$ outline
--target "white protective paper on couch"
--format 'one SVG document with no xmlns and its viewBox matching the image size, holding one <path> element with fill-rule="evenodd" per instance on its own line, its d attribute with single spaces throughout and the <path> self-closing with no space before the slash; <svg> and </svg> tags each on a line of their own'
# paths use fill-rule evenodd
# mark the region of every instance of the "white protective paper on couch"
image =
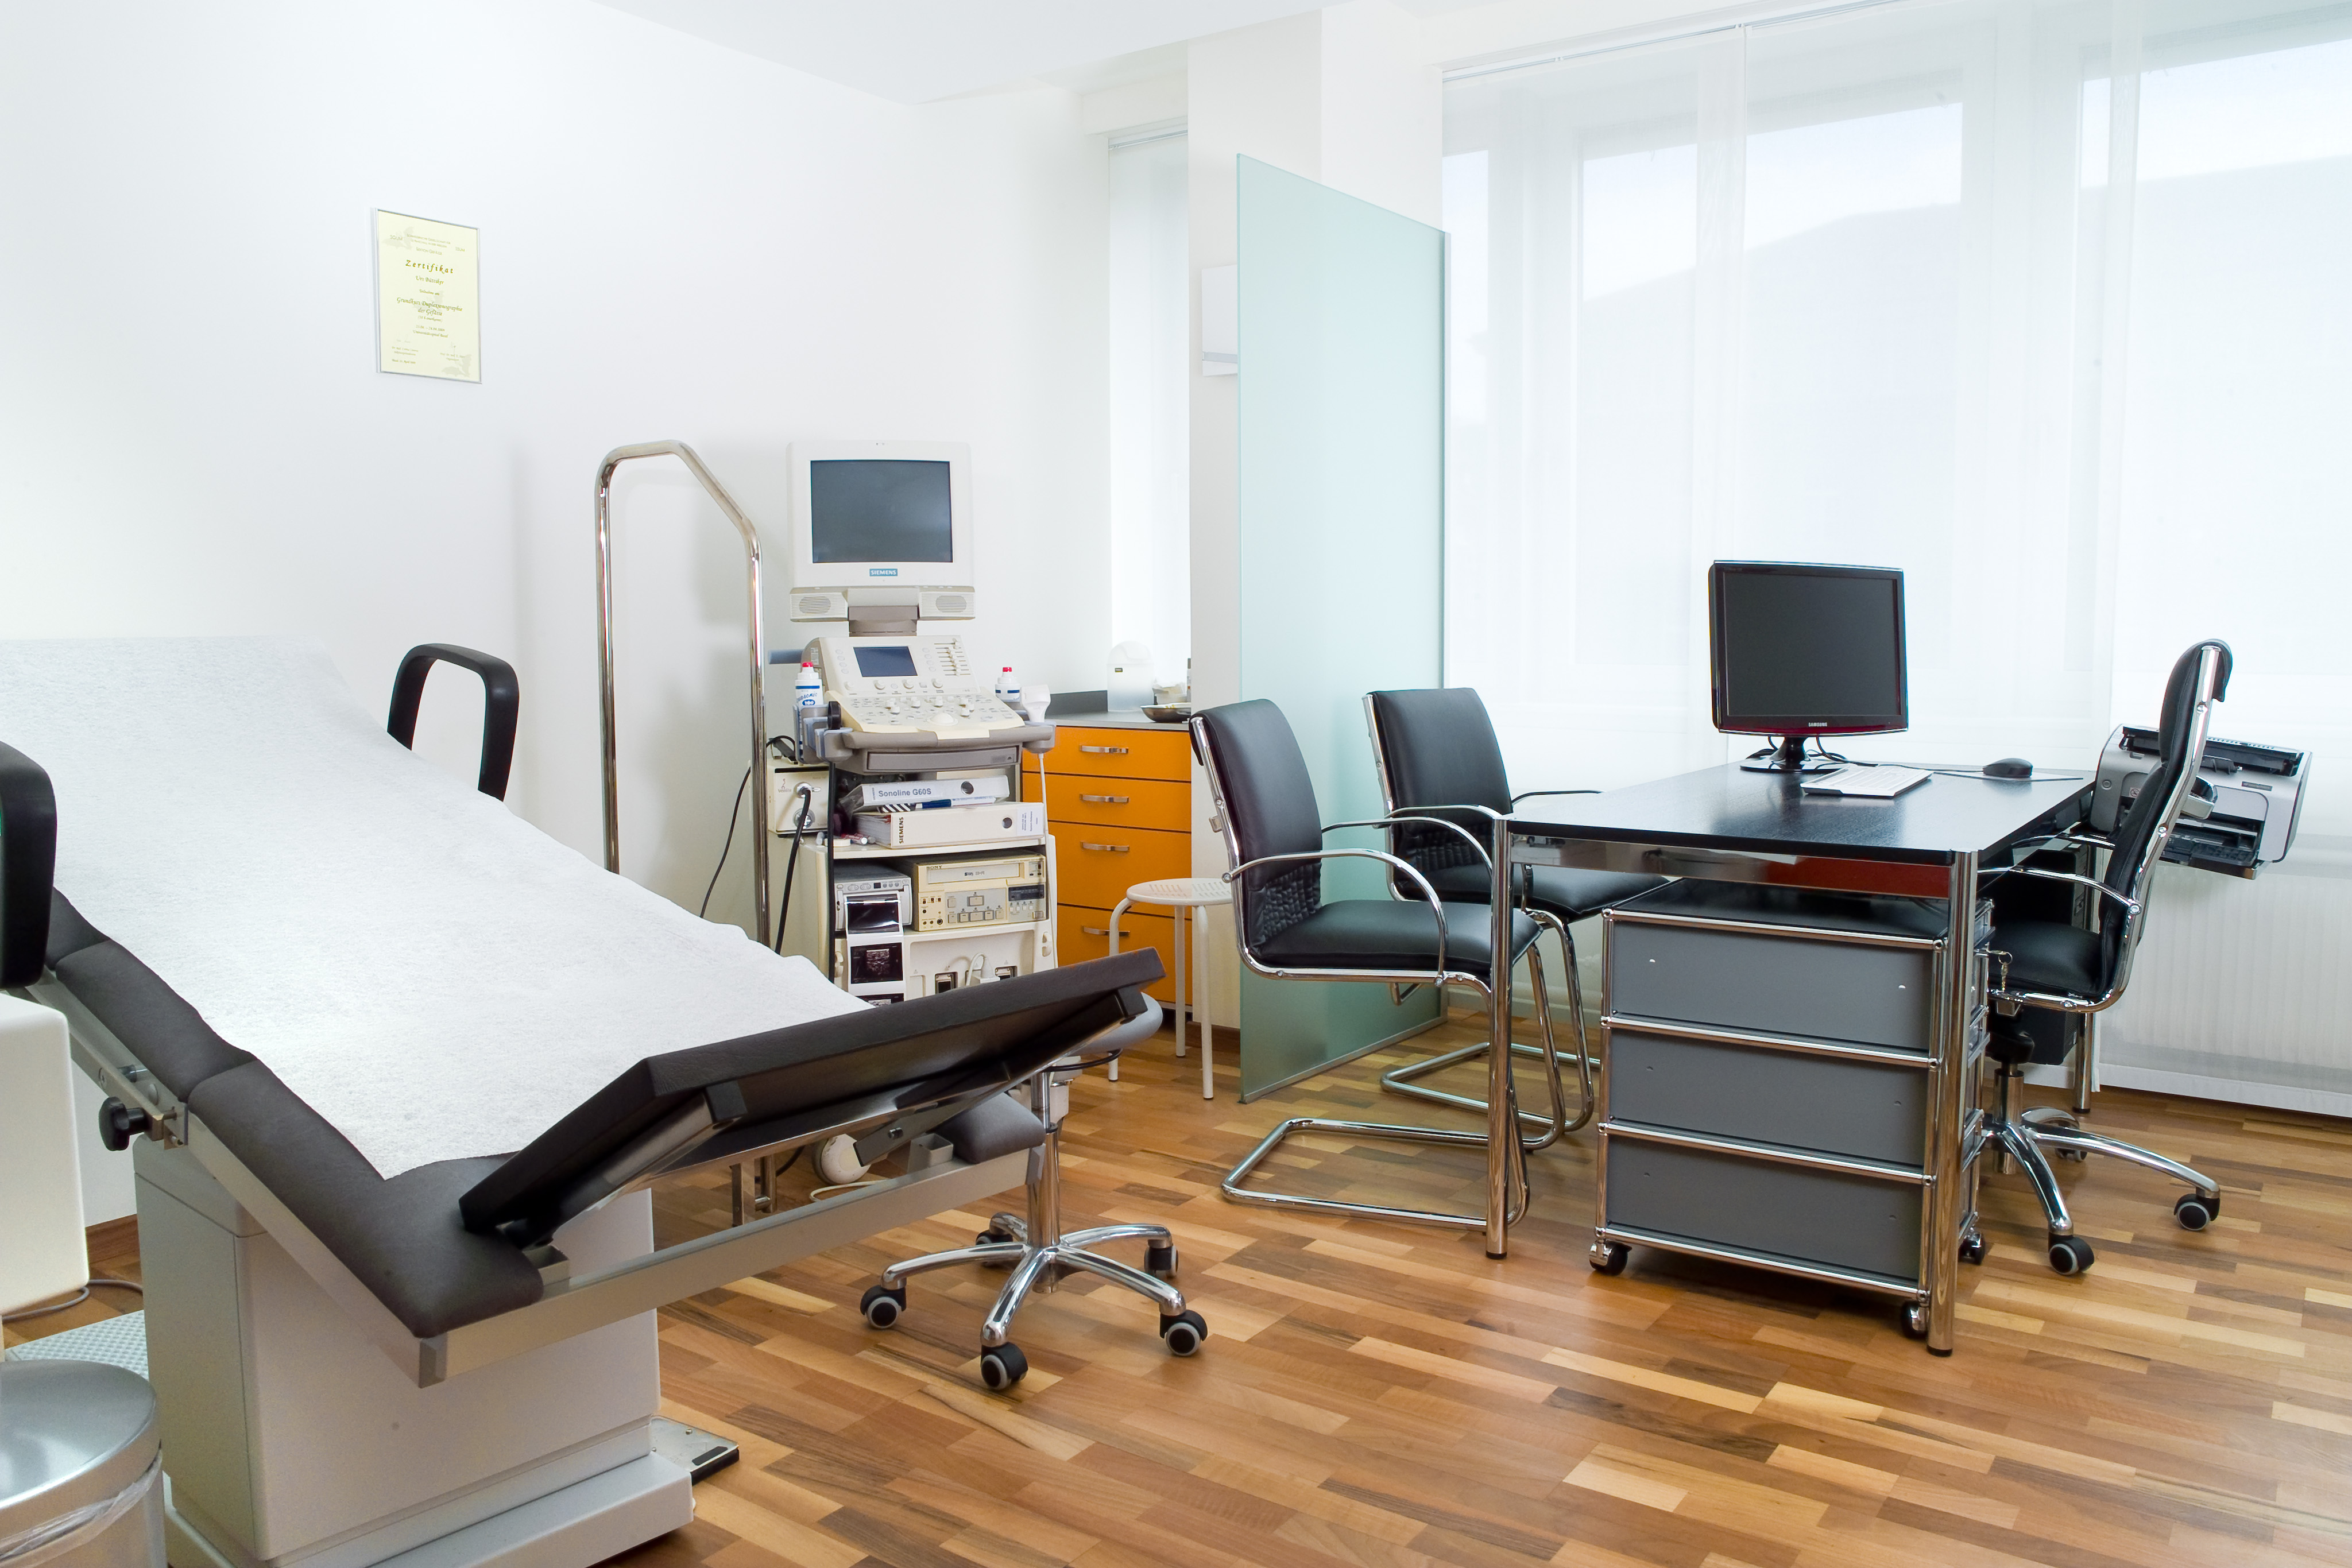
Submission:
<svg viewBox="0 0 2352 1568">
<path fill-rule="evenodd" d="M 277 639 L 0 642 L 0 737 L 47 770 L 58 801 L 58 886 L 89 923 L 140 957 L 228 1041 L 257 1055 L 386 1176 L 436 1160 L 514 1152 L 641 1057 L 861 1009 L 803 959 L 773 956 L 734 927 L 706 922 L 597 865 L 388 737 L 315 643 Z"/>
</svg>

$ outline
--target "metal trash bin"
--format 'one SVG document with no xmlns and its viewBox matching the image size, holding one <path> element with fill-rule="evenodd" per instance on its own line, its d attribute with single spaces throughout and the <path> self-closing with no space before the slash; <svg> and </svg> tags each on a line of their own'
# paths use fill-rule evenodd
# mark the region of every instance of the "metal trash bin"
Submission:
<svg viewBox="0 0 2352 1568">
<path fill-rule="evenodd" d="M 0 1568 L 164 1568 L 163 1496 L 154 1394 L 144 1379 L 117 1367 L 67 1360 L 0 1363 Z"/>
</svg>

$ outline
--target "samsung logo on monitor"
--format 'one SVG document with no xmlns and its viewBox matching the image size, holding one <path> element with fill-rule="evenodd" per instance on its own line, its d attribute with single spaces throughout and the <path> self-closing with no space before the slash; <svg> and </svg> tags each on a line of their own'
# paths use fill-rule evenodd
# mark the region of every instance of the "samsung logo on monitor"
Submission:
<svg viewBox="0 0 2352 1568">
<path fill-rule="evenodd" d="M 873 567 L 868 569 L 868 577 L 878 578 L 887 577 L 894 578 L 898 575 L 898 569 L 892 567 Z"/>
</svg>

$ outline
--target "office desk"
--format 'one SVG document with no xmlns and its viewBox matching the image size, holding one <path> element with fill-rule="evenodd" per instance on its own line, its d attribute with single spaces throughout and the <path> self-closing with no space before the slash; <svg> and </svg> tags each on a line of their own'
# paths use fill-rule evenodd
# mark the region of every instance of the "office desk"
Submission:
<svg viewBox="0 0 2352 1568">
<path fill-rule="evenodd" d="M 1978 872 L 2014 844 L 2076 822 L 2086 786 L 2082 779 L 1999 780 L 1944 774 L 1891 801 L 1801 794 L 1794 775 L 1748 772 L 1730 764 L 1593 796 L 1555 797 L 1496 826 L 1494 904 L 1496 942 L 1506 944 L 1511 870 L 1521 865 L 1550 865 L 1936 901 L 1942 929 L 1910 934 L 1915 946 L 1929 955 L 1933 990 L 1927 1040 L 1925 1245 L 1912 1321 L 1935 1351 L 1949 1353 L 1953 1334 L 1953 1276 L 1960 1229 L 1969 1212 L 1964 1170 L 1969 1104 L 1967 1048 L 1972 988 L 1981 989 L 1974 964 Z M 1488 1255 L 1504 1257 L 1511 1120 L 1503 1080 L 1508 1002 L 1500 998 L 1490 1013 Z"/>
</svg>

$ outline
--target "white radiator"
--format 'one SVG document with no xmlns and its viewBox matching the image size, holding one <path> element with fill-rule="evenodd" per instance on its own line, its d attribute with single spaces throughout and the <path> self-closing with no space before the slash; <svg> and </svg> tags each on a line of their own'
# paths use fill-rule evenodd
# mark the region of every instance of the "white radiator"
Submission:
<svg viewBox="0 0 2352 1568">
<path fill-rule="evenodd" d="M 2251 883 L 2168 865 L 2159 865 L 2147 924 L 2125 998 L 2100 1020 L 2099 1078 L 2105 1084 L 2352 1117 L 2352 839 L 2300 834 L 2288 857 Z"/>
</svg>

